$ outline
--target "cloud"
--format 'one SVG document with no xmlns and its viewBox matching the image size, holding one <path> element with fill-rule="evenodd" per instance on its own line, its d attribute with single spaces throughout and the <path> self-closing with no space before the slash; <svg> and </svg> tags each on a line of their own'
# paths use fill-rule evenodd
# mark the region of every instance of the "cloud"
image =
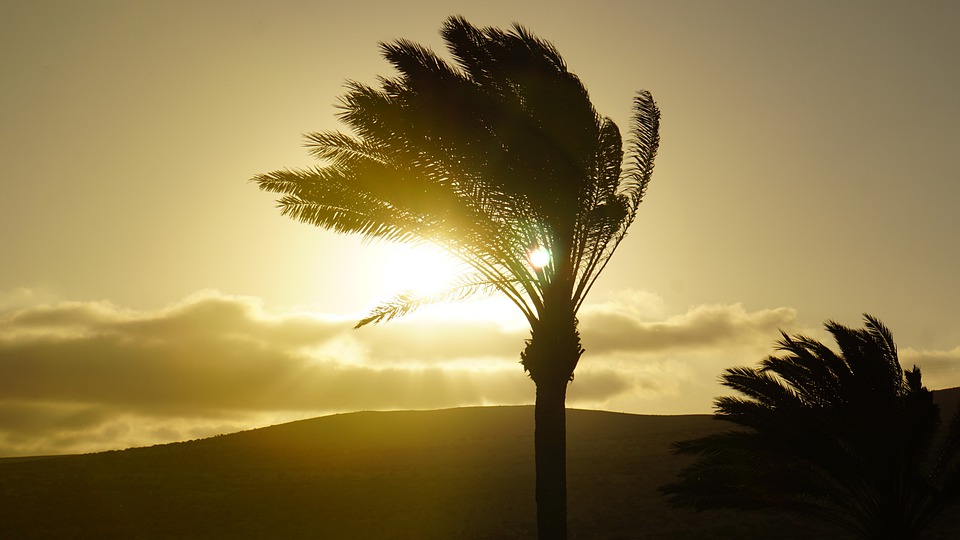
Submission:
<svg viewBox="0 0 960 540">
<path fill-rule="evenodd" d="M 90 450 L 120 440 L 138 445 L 156 441 L 150 434 L 182 435 L 198 424 L 219 425 L 256 417 L 309 416 L 327 412 L 367 409 L 434 408 L 476 404 L 529 402 L 534 390 L 516 360 L 523 337 L 483 323 L 471 330 L 451 324 L 395 325 L 355 332 L 352 319 L 301 313 L 271 314 L 256 299 L 227 296 L 207 290 L 161 310 L 149 312 L 130 311 L 105 302 L 71 302 L 27 308 L 0 314 L 0 452 L 7 454 Z M 613 385 L 584 388 L 594 397 Z"/>
<path fill-rule="evenodd" d="M 178 415 L 190 411 L 206 414 L 242 410 L 308 410 L 457 405 L 443 396 L 451 394 L 450 388 L 479 400 L 486 399 L 482 381 L 490 381 L 495 389 L 502 388 L 497 370 L 481 370 L 469 374 L 478 387 L 465 389 L 459 381 L 469 370 L 452 371 L 433 361 L 445 355 L 453 359 L 458 345 L 472 344 L 480 354 L 479 342 L 498 332 L 479 327 L 479 335 L 467 340 L 463 329 L 435 329 L 442 334 L 435 339 L 412 332 L 371 332 L 372 340 L 352 330 L 353 321 L 300 314 L 270 315 L 255 300 L 205 293 L 154 313 L 128 312 L 105 303 L 70 304 L 17 311 L 3 320 L 3 338 L 0 342 L 0 393 L 5 400 L 84 403 L 118 407 L 141 414 Z M 505 351 L 494 346 L 492 352 Z"/>
<path fill-rule="evenodd" d="M 0 291 L 0 313 L 52 302 L 56 299 L 55 293 L 51 290 L 41 287 L 20 287 L 5 291 Z"/>
<path fill-rule="evenodd" d="M 0 456 L 90 451 L 195 438 L 328 413 L 354 410 L 436 408 L 471 405 L 531 403 L 536 392 L 519 364 L 519 353 L 530 332 L 496 312 L 463 306 L 470 317 L 451 317 L 441 311 L 353 331 L 354 318 L 299 312 L 272 313 L 257 299 L 205 291 L 153 312 L 129 310 L 106 302 L 65 302 L 0 311 Z M 727 393 L 716 381 L 723 369 L 737 365 L 752 365 L 771 352 L 781 329 L 793 333 L 804 330 L 792 308 L 749 311 L 740 304 L 696 306 L 681 314 L 666 316 L 656 295 L 629 290 L 614 301 L 586 306 L 580 316 L 585 353 L 568 393 L 569 406 L 662 414 L 710 412 L 712 398 Z M 960 375 L 960 349 L 944 352 L 903 350 L 904 362 L 920 363 L 929 387 Z"/>
<path fill-rule="evenodd" d="M 524 346 L 524 340 L 529 337 L 529 331 L 501 326 L 495 319 L 476 319 L 465 324 L 465 320 L 449 320 L 437 318 L 417 318 L 409 321 L 399 320 L 374 327 L 364 328 L 352 335 L 356 343 L 361 343 L 369 362 L 392 363 L 413 360 L 424 363 L 447 362 L 458 359 L 494 358 L 508 359 L 514 367 L 519 360 L 519 354 Z"/>
<path fill-rule="evenodd" d="M 726 392 L 718 381 L 719 374 L 728 367 L 754 364 L 770 352 L 780 330 L 792 332 L 800 327 L 795 310 L 786 307 L 749 312 L 741 304 L 693 306 L 681 314 L 664 317 L 661 300 L 649 293 L 628 291 L 615 300 L 585 307 L 580 316 L 582 340 L 586 351 L 577 373 L 587 373 L 595 365 L 618 372 L 627 384 L 625 388 L 600 404 L 605 408 L 622 411 L 662 414 L 705 413 L 711 411 L 713 398 Z"/>
<path fill-rule="evenodd" d="M 925 386 L 932 389 L 942 389 L 960 386 L 960 345 L 952 350 L 942 351 L 919 350 L 912 348 L 904 348 L 899 351 L 900 362 L 906 369 L 915 365 L 921 368 L 922 378 Z"/>
<path fill-rule="evenodd" d="M 663 321 L 645 321 L 629 311 L 602 305 L 585 311 L 581 318 L 581 328 L 584 335 L 583 341 L 591 346 L 593 351 L 600 353 L 627 351 L 642 353 L 682 350 L 691 351 L 730 345 L 736 346 L 753 345 L 759 341 L 769 344 L 778 334 L 778 330 L 796 326 L 796 311 L 790 308 L 780 308 L 749 313 L 741 304 L 728 305 L 707 305 L 694 307 L 684 314 L 670 317 Z"/>
</svg>

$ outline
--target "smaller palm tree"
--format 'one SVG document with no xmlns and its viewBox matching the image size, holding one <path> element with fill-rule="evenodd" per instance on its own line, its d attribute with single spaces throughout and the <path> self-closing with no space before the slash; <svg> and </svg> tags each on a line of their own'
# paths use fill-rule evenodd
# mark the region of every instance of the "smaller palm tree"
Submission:
<svg viewBox="0 0 960 540">
<path fill-rule="evenodd" d="M 810 337 L 782 335 L 777 348 L 783 354 L 766 358 L 758 368 L 738 367 L 725 370 L 720 382 L 744 396 L 717 398 L 715 417 L 748 429 L 732 430 L 675 444 L 676 453 L 699 456 L 698 460 L 681 472 L 679 480 L 661 488 L 673 505 L 697 508 L 772 509 L 807 515 L 832 523 L 866 539 L 915 539 L 930 519 L 960 497 L 960 408 L 944 431 L 939 430 L 940 414 L 931 392 L 921 385 L 921 369 L 902 370 L 891 332 L 876 318 L 864 314 L 865 329 L 852 329 L 831 321 L 824 325 L 839 345 L 839 354 Z"/>
</svg>

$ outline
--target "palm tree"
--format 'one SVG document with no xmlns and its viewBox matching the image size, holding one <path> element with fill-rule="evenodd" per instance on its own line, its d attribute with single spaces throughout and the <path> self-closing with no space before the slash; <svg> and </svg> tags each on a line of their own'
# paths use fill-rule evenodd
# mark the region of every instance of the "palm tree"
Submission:
<svg viewBox="0 0 960 540">
<path fill-rule="evenodd" d="M 748 509 L 767 508 L 811 516 L 835 524 L 864 539 L 914 539 L 929 520 L 960 496 L 960 408 L 945 431 L 938 430 L 940 413 L 930 391 L 921 385 L 921 369 L 902 370 L 891 332 L 876 318 L 864 314 L 865 329 L 852 329 L 831 321 L 824 325 L 839 345 L 839 354 L 810 337 L 782 335 L 777 348 L 784 354 L 766 358 L 758 368 L 739 367 L 726 370 L 720 381 L 745 397 L 721 397 L 716 400 L 716 417 L 748 429 L 727 431 L 675 444 L 676 452 L 700 457 L 681 473 L 678 481 L 661 488 L 675 506 Z"/>
<path fill-rule="evenodd" d="M 351 81 L 341 101 L 339 117 L 352 131 L 307 134 L 307 149 L 324 163 L 316 168 L 276 171 L 253 178 L 261 189 L 283 195 L 278 202 L 282 214 L 306 223 L 370 239 L 439 247 L 469 268 L 448 289 L 426 296 L 407 291 L 381 304 L 356 326 L 385 321 L 430 303 L 464 299 L 482 293 L 502 293 L 522 312 L 532 329 L 520 362 L 536 385 L 535 441 L 537 520 L 540 539 L 566 539 L 565 394 L 582 352 L 576 316 L 588 292 L 625 236 L 650 181 L 659 138 L 659 111 L 649 92 L 639 92 L 633 101 L 632 136 L 626 151 L 617 124 L 595 112 L 585 88 L 553 46 L 517 24 L 509 30 L 475 27 L 459 16 L 446 19 L 441 34 L 454 61 L 449 62 L 423 46 L 404 40 L 381 44 L 382 53 L 399 75 L 380 79 L 380 89 Z M 531 262 L 531 252 L 549 253 L 549 260 Z"/>
</svg>

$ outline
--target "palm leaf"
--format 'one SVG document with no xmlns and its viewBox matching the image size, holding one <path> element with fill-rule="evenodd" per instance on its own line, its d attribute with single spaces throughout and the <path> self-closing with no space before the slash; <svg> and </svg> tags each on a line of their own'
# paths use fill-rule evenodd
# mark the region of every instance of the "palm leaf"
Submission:
<svg viewBox="0 0 960 540">
<path fill-rule="evenodd" d="M 461 301 L 479 294 L 489 294 L 502 288 L 502 283 L 488 281 L 484 276 L 476 274 L 463 277 L 459 277 L 449 286 L 437 292 L 427 294 L 423 294 L 412 291 L 404 291 L 373 309 L 369 315 L 362 319 L 356 324 L 355 328 L 359 328 L 371 323 L 383 322 L 412 312 L 425 306 L 454 301 Z"/>
<path fill-rule="evenodd" d="M 930 392 L 922 386 L 919 368 L 904 371 L 900 365 L 891 331 L 874 317 L 864 315 L 865 329 L 852 329 L 829 320 L 825 325 L 839 346 L 840 354 L 810 337 L 783 335 L 777 346 L 781 354 L 765 358 L 758 368 L 739 367 L 725 370 L 721 382 L 741 395 L 720 397 L 715 400 L 716 416 L 747 429 L 676 443 L 675 452 L 699 456 L 697 461 L 682 471 L 678 480 L 662 488 L 674 505 L 702 508 L 767 508 L 804 514 L 841 526 L 863 538 L 914 538 L 935 515 L 960 498 L 960 408 L 941 437 L 936 437 L 937 411 Z"/>
</svg>

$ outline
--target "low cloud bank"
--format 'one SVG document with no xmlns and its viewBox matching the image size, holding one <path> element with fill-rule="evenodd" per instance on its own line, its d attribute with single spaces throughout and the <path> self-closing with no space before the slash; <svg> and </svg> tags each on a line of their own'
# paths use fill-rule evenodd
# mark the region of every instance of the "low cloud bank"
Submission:
<svg viewBox="0 0 960 540">
<path fill-rule="evenodd" d="M 195 294 L 167 308 L 149 312 L 133 311 L 105 302 L 68 302 L 0 311 L 0 456 L 94 451 L 201 437 L 327 413 L 371 409 L 439 408 L 471 405 L 532 403 L 535 389 L 517 361 L 528 332 L 486 316 L 471 321 L 418 316 L 373 328 L 353 330 L 354 319 L 316 314 L 268 312 L 255 298 L 229 296 L 211 291 Z M 771 352 L 779 330 L 797 331 L 796 313 L 788 308 L 749 312 L 739 305 L 696 306 L 684 314 L 651 320 L 651 294 L 626 294 L 627 302 L 590 305 L 580 315 L 585 354 L 569 392 L 569 405 L 644 413 L 670 414 L 709 411 L 712 398 L 722 392 L 716 378 L 725 367 L 754 363 Z M 927 381 L 960 376 L 960 348 L 948 352 L 904 350 L 904 360 L 921 364 Z"/>
</svg>

